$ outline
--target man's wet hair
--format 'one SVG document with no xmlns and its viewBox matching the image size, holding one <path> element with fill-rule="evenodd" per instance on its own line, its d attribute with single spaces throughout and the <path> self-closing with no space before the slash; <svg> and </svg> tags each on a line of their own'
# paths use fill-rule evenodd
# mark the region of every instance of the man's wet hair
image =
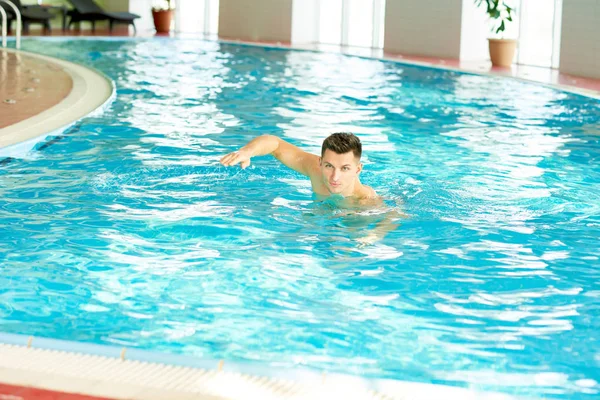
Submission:
<svg viewBox="0 0 600 400">
<path fill-rule="evenodd" d="M 323 157 L 326 150 L 330 150 L 338 154 L 343 154 L 352 151 L 356 158 L 360 159 L 362 152 L 362 145 L 359 138 L 352 133 L 344 132 L 340 132 L 338 133 L 334 133 L 327 137 L 323 142 L 322 146 L 321 157 Z"/>
</svg>

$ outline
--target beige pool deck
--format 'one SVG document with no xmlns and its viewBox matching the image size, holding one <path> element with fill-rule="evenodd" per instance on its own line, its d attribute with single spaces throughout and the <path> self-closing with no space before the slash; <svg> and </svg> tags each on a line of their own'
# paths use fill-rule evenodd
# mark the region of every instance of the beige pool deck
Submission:
<svg viewBox="0 0 600 400">
<path fill-rule="evenodd" d="M 388 399 L 421 400 L 437 399 L 452 400 L 501 400 L 513 398 L 507 395 L 447 386 L 388 380 L 373 380 L 312 370 L 290 370 L 243 367 L 225 360 L 207 361 L 197 364 L 179 360 L 176 356 L 153 353 L 152 357 L 135 349 L 90 347 L 84 344 L 54 341 L 21 336 L 7 340 L 8 336 L 0 333 L 0 400 L 63 399 L 133 399 L 146 400 L 169 399 L 221 399 Z M 48 135 L 63 130 L 71 124 L 108 104 L 115 94 L 114 84 L 100 73 L 67 61 L 9 49 L 0 49 L 0 161 L 14 150 L 27 150 Z M 463 64 L 458 61 L 390 54 L 362 49 L 333 49 L 315 45 L 301 47 L 306 50 L 329 51 L 478 73 L 505 76 L 532 81 L 600 99 L 600 80 L 571 77 L 549 69 L 518 66 L 508 69 L 492 69 L 487 62 Z M 292 46 L 279 43 L 249 43 L 245 43 L 288 48 Z"/>
<path fill-rule="evenodd" d="M 101 73 L 67 61 L 10 49 L 0 49 L 0 157 L 3 153 L 1 150 L 38 141 L 46 135 L 64 128 L 101 107 L 109 101 L 115 93 L 113 83 Z"/>
<path fill-rule="evenodd" d="M 73 81 L 70 75 L 63 70 L 57 63 L 44 61 L 38 58 L 10 51 L 0 50 L 0 86 L 2 90 L 2 104 L 0 108 L 0 129 L 4 128 L 36 115 L 54 106 L 66 98 L 73 88 Z"/>
<path fill-rule="evenodd" d="M 73 395 L 110 399 L 156 400 L 160 399 L 203 400 L 279 399 L 294 400 L 304 399 L 427 400 L 431 399 L 458 400 L 507 400 L 513 398 L 503 394 L 481 392 L 457 387 L 388 380 L 366 379 L 351 376 L 304 370 L 295 370 L 255 368 L 225 361 L 200 361 L 202 366 L 189 366 L 191 358 L 145 352 L 138 350 L 105 346 L 89 345 L 88 351 L 69 351 L 70 342 L 12 336 L 12 344 L 0 344 L 0 400 L 20 400 L 16 398 L 3 399 L 2 384 L 11 386 L 4 390 L 14 391 L 4 396 L 19 396 L 19 387 L 24 394 L 29 390 L 53 391 L 58 394 L 53 397 L 47 395 L 38 398 L 76 399 Z M 71 343 L 73 347 L 79 350 L 87 348 L 85 344 Z M 15 345 L 15 337 L 24 343 Z M 35 399 L 39 397 L 33 395 L 22 399 Z M 36 348 L 36 342 L 40 342 L 43 348 Z M 159 362 L 165 358 L 170 362 Z"/>
</svg>

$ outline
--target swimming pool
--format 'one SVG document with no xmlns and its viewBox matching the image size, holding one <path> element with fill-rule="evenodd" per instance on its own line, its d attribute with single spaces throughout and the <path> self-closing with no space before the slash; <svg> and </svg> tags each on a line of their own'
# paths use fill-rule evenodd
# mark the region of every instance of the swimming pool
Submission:
<svg viewBox="0 0 600 400">
<path fill-rule="evenodd" d="M 469 386 L 517 394 L 592 399 L 600 390 L 600 323 L 596 317 L 600 306 L 600 189 L 600 102 L 529 83 L 338 55 L 262 48 L 195 40 L 37 40 L 24 41 L 23 48 L 93 66 L 113 78 L 117 86 L 117 99 L 103 115 L 85 119 L 26 157 L 3 161 L 0 171 L 0 331 L 269 365 L 284 368 L 299 366 L 366 376 Z M 356 241 L 378 220 L 372 216 L 344 214 L 334 203 L 313 203 L 309 182 L 268 157 L 255 159 L 249 170 L 225 169 L 217 159 L 259 134 L 275 134 L 316 153 L 324 137 L 334 131 L 353 131 L 364 141 L 363 182 L 374 187 L 391 207 L 400 203 L 409 217 L 372 247 Z"/>
</svg>

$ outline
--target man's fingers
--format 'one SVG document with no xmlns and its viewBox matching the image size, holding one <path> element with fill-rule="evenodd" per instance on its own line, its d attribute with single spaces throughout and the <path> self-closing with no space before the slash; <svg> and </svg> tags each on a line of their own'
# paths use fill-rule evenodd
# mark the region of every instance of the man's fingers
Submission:
<svg viewBox="0 0 600 400">
<path fill-rule="evenodd" d="M 229 166 L 234 165 L 237 163 L 236 160 L 238 156 L 238 153 L 234 152 L 235 153 L 231 153 L 223 157 L 220 161 L 222 165 Z"/>
<path fill-rule="evenodd" d="M 224 156 L 220 159 L 220 161 L 219 162 L 224 165 L 228 162 L 228 160 L 231 155 L 232 154 L 228 154 Z"/>
<path fill-rule="evenodd" d="M 230 160 L 229 163 L 230 166 L 236 165 L 236 164 L 240 163 L 240 156 L 238 154 L 234 154 Z"/>
<path fill-rule="evenodd" d="M 250 159 L 247 157 L 240 155 L 237 151 L 228 154 L 224 156 L 224 157 L 220 159 L 220 163 L 225 166 L 232 166 L 238 164 L 239 162 L 241 166 L 243 170 L 244 169 L 250 165 Z"/>
</svg>

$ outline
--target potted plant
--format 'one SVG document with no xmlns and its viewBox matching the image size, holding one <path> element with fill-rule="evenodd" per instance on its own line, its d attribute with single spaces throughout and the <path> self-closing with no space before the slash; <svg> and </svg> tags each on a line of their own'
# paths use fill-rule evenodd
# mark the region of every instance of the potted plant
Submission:
<svg viewBox="0 0 600 400">
<path fill-rule="evenodd" d="M 173 15 L 174 7 L 172 6 L 173 0 L 164 0 L 161 6 L 156 6 L 152 7 L 152 12 L 155 28 L 158 33 L 167 33 L 170 31 L 171 23 Z"/>
<path fill-rule="evenodd" d="M 501 37 L 499 38 L 489 38 L 489 49 L 491 61 L 493 66 L 506 67 L 510 67 L 513 61 L 517 43 L 517 39 L 510 39 L 504 38 L 504 33 L 507 23 L 512 22 L 516 12 L 515 8 L 510 7 L 504 0 L 474 0 L 477 6 L 485 6 L 488 17 L 494 21 L 492 28 L 492 32 Z"/>
</svg>

